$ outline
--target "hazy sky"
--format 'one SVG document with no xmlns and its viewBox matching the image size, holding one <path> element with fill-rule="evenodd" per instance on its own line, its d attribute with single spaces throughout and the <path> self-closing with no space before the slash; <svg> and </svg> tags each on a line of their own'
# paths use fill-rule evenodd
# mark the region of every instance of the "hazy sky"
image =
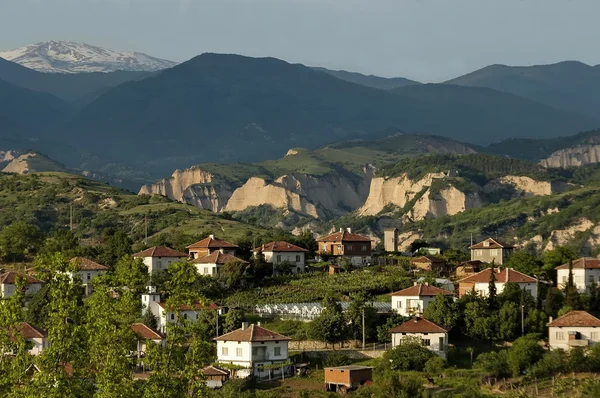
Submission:
<svg viewBox="0 0 600 398">
<path fill-rule="evenodd" d="M 0 0 L 0 49 L 5 50 L 40 41 L 52 39 L 78 41 L 120 50 L 134 50 L 177 61 L 183 61 L 204 52 L 236 53 L 253 56 L 271 56 L 294 62 L 389 76 L 401 76 L 424 81 L 438 81 L 454 77 L 493 63 L 524 65 L 556 62 L 563 60 L 579 60 L 593 65 L 600 64 L 600 22 L 600 0 L 211 0 Z"/>
</svg>

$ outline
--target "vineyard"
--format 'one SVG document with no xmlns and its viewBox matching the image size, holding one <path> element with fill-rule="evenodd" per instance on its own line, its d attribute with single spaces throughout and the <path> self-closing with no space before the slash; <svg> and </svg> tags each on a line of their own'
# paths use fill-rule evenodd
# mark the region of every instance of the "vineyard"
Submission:
<svg viewBox="0 0 600 398">
<path fill-rule="evenodd" d="M 374 267 L 358 270 L 348 273 L 330 275 L 323 273 L 315 273 L 298 275 L 276 285 L 239 291 L 229 296 L 226 300 L 227 305 L 239 307 L 253 307 L 258 304 L 278 304 L 321 301 L 327 294 L 331 293 L 341 296 L 350 296 L 355 293 L 362 292 L 374 296 L 392 292 L 408 287 L 412 284 L 411 275 L 399 267 L 389 267 Z"/>
</svg>

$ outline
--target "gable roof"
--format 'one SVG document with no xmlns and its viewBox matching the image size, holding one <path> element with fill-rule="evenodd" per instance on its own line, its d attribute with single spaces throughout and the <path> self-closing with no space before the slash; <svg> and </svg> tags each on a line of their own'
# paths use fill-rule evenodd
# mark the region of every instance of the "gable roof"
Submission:
<svg viewBox="0 0 600 398">
<path fill-rule="evenodd" d="M 498 270 L 495 274 L 496 282 L 499 283 L 505 283 L 509 282 L 516 283 L 535 283 L 536 279 L 520 272 L 516 271 L 511 268 L 498 268 Z M 460 283 L 485 283 L 489 282 L 490 278 L 491 268 L 489 268 L 474 274 L 466 277 L 458 281 Z"/>
<path fill-rule="evenodd" d="M 337 232 L 318 239 L 317 241 L 321 242 L 325 242 L 330 241 L 337 242 L 341 241 L 342 242 L 371 242 L 370 238 L 366 237 L 343 230 L 344 231 Z"/>
<path fill-rule="evenodd" d="M 160 340 L 164 339 L 164 335 L 155 329 L 148 326 L 142 323 L 135 323 L 131 325 L 132 331 L 140 338 L 147 340 Z"/>
<path fill-rule="evenodd" d="M 35 278 L 30 275 L 14 271 L 10 271 L 0 275 L 0 284 L 15 284 L 17 277 L 21 277 L 26 278 L 26 284 L 43 284 L 44 282 L 40 280 Z"/>
<path fill-rule="evenodd" d="M 585 311 L 571 311 L 566 314 L 547 324 L 547 326 L 556 327 L 576 326 L 581 327 L 600 327 L 600 319 L 597 318 L 590 314 Z"/>
<path fill-rule="evenodd" d="M 216 238 L 212 235 L 208 237 L 190 245 L 186 247 L 187 249 L 200 248 L 212 248 L 216 249 L 223 248 L 227 248 L 236 249 L 240 247 L 232 243 Z"/>
<path fill-rule="evenodd" d="M 247 263 L 248 262 L 231 255 L 222 253 L 218 251 L 214 251 L 214 252 L 208 255 L 194 259 L 192 262 L 196 264 L 220 264 L 222 265 L 232 261 L 243 263 Z"/>
<path fill-rule="evenodd" d="M 509 248 L 513 248 L 515 247 L 511 245 L 492 238 L 488 238 L 480 242 L 469 247 L 471 249 L 488 249 Z M 490 246 L 484 246 L 484 242 L 488 242 Z"/>
<path fill-rule="evenodd" d="M 572 264 L 573 269 L 600 269 L 600 260 L 596 258 L 587 258 L 583 257 L 573 261 Z M 555 268 L 557 270 L 569 270 L 569 263 L 565 263 Z"/>
<path fill-rule="evenodd" d="M 201 303 L 197 302 L 196 302 L 191 305 L 183 304 L 179 306 L 179 310 L 184 311 L 190 311 L 213 310 L 218 310 L 220 307 L 213 302 L 208 303 L 208 305 L 205 305 Z M 158 303 L 161 308 L 166 309 L 166 302 L 163 301 Z"/>
<path fill-rule="evenodd" d="M 274 341 L 288 341 L 292 339 L 257 325 L 252 324 L 245 328 L 241 328 L 213 339 L 217 341 L 238 341 L 251 342 Z"/>
<path fill-rule="evenodd" d="M 264 244 L 259 247 L 254 249 L 254 251 L 271 252 L 308 252 L 308 250 L 292 244 L 284 241 L 275 241 Z"/>
<path fill-rule="evenodd" d="M 443 259 L 438 257 L 425 255 L 423 256 L 417 257 L 412 259 L 411 261 L 413 262 L 442 263 L 446 264 L 446 260 Z"/>
<path fill-rule="evenodd" d="M 170 248 L 162 246 L 152 247 L 142 251 L 134 254 L 133 257 L 168 257 L 187 258 L 188 254 L 180 252 Z"/>
<path fill-rule="evenodd" d="M 25 339 L 36 338 L 43 338 L 47 336 L 47 332 L 43 330 L 34 326 L 29 323 L 25 322 L 20 322 L 17 327 L 22 335 Z"/>
<path fill-rule="evenodd" d="M 103 271 L 108 270 L 109 268 L 105 266 L 83 257 L 74 257 L 69 261 L 77 263 L 79 270 L 90 270 Z"/>
<path fill-rule="evenodd" d="M 419 284 L 410 287 L 390 294 L 390 296 L 436 296 L 441 293 L 445 295 L 453 296 L 455 294 L 448 291 L 437 287 L 426 284 Z"/>
<path fill-rule="evenodd" d="M 228 370 L 222 369 L 212 365 L 205 367 L 202 371 L 202 373 L 206 376 L 228 376 L 230 372 Z"/>
<path fill-rule="evenodd" d="M 392 333 L 447 333 L 448 330 L 437 324 L 424 318 L 415 317 L 411 320 L 405 322 L 389 330 Z"/>
</svg>

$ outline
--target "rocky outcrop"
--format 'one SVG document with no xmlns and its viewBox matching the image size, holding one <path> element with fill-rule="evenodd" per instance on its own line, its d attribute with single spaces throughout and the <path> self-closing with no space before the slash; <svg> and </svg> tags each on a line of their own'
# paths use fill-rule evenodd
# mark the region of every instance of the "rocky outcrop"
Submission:
<svg viewBox="0 0 600 398">
<path fill-rule="evenodd" d="M 2 170 L 2 172 L 6 173 L 25 174 L 39 172 L 69 172 L 69 170 L 61 164 L 50 159 L 38 153 L 25 153 L 11 160 Z"/>
<path fill-rule="evenodd" d="M 521 195 L 527 197 L 541 195 L 547 195 L 565 191 L 568 187 L 567 183 L 555 181 L 539 181 L 529 177 L 523 176 L 506 176 L 489 181 L 483 188 L 484 192 L 489 193 L 509 187 L 512 187 L 517 195 Z"/>
<path fill-rule="evenodd" d="M 421 220 L 427 218 L 435 218 L 448 215 L 455 215 L 468 209 L 481 207 L 483 203 L 477 192 L 467 193 L 461 191 L 453 186 L 448 187 L 432 195 L 429 190 L 416 202 L 411 211 L 412 220 Z"/>
<path fill-rule="evenodd" d="M 541 165 L 548 168 L 565 168 L 596 163 L 600 162 L 600 145 L 597 143 L 592 144 L 590 143 L 560 150 L 553 153 L 547 158 L 540 161 Z"/>
<path fill-rule="evenodd" d="M 575 237 L 577 233 L 584 232 L 594 227 L 594 223 L 592 223 L 589 219 L 585 218 L 581 218 L 574 224 L 565 229 L 552 231 L 544 250 L 552 250 L 558 246 L 562 246 L 566 244 Z"/>
</svg>

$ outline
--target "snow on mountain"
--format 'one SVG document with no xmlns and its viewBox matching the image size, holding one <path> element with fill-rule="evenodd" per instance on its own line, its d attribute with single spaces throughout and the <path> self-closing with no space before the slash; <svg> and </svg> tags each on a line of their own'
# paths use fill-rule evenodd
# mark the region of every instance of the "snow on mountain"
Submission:
<svg viewBox="0 0 600 398">
<path fill-rule="evenodd" d="M 155 71 L 173 67 L 175 62 L 157 58 L 139 52 L 119 52 L 87 44 L 64 41 L 48 41 L 30 45 L 5 52 L 0 52 L 0 57 L 19 64 L 25 67 L 42 72 L 57 73 L 102 72 L 111 72 L 119 70 L 126 71 Z"/>
</svg>

